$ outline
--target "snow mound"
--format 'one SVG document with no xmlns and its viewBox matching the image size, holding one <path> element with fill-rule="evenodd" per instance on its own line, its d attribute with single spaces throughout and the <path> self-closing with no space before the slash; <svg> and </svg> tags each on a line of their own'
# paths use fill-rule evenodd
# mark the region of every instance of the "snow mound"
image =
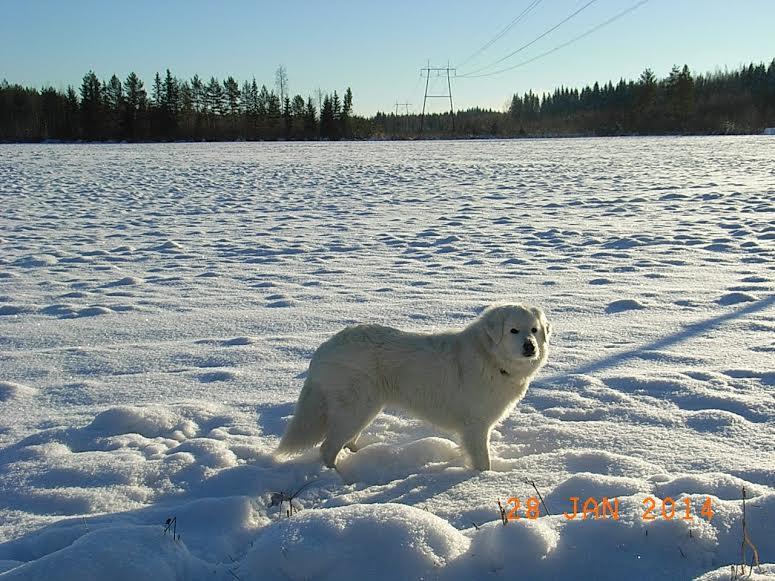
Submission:
<svg viewBox="0 0 775 581">
<path fill-rule="evenodd" d="M 145 526 L 117 526 L 103 528 L 87 533 L 68 546 L 38 559 L 18 566 L 5 573 L 3 581 L 39 579 L 107 579 L 113 581 L 129 581 L 152 578 L 159 581 L 198 578 L 207 572 L 205 564 L 191 556 L 183 543 L 172 539 L 170 535 L 161 535 L 159 527 Z"/>
<path fill-rule="evenodd" d="M 483 524 L 473 535 L 468 557 L 472 559 L 471 565 L 477 570 L 484 570 L 490 572 L 499 572 L 503 570 L 511 575 L 521 575 L 526 565 L 544 560 L 559 544 L 560 534 L 544 519 L 540 520 L 521 519 L 504 526 L 499 520 Z"/>
<path fill-rule="evenodd" d="M 633 299 L 620 299 L 612 302 L 608 304 L 605 310 L 606 314 L 613 314 L 633 310 L 640 310 L 648 308 L 642 303 Z"/>
<path fill-rule="evenodd" d="M 760 496 L 768 492 L 765 487 L 749 483 L 732 475 L 720 473 L 707 473 L 701 474 L 680 476 L 659 484 L 659 494 L 676 498 L 686 495 L 712 495 L 720 499 L 729 500 L 742 500 L 742 488 L 745 487 L 747 499 Z"/>
<path fill-rule="evenodd" d="M 108 283 L 104 286 L 109 287 L 133 286 L 137 285 L 142 284 L 143 280 L 136 277 L 128 276 L 118 280 Z"/>
<path fill-rule="evenodd" d="M 4 402 L 26 397 L 31 397 L 38 393 L 37 389 L 21 384 L 10 382 L 0 381 L 0 402 Z"/>
<path fill-rule="evenodd" d="M 753 302 L 757 300 L 757 297 L 747 293 L 741 292 L 733 292 L 724 295 L 718 300 L 718 304 L 724 306 L 728 306 L 746 302 Z"/>
<path fill-rule="evenodd" d="M 248 553 L 240 570 L 244 580 L 272 579 L 276 578 L 333 580 L 348 579 L 415 579 L 438 576 L 438 570 L 465 552 L 469 546 L 470 540 L 444 520 L 420 509 L 392 503 L 370 505 L 360 504 L 321 510 L 307 510 L 267 528 L 261 533 Z"/>
<path fill-rule="evenodd" d="M 101 432 L 105 435 L 112 435 L 136 433 L 147 438 L 155 438 L 163 435 L 172 436 L 178 436 L 193 437 L 196 433 L 198 427 L 192 420 L 183 418 L 175 410 L 159 406 L 136 407 L 130 406 L 118 406 L 105 410 L 96 416 L 86 429 Z"/>
</svg>

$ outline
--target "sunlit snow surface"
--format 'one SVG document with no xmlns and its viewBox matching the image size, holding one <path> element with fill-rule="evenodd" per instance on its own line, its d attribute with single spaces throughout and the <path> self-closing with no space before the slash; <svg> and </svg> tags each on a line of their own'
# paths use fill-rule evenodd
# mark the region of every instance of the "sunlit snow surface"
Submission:
<svg viewBox="0 0 775 581">
<path fill-rule="evenodd" d="M 768 137 L 307 144 L 0 145 L 0 569 L 8 579 L 133 579 L 598 578 L 725 578 L 740 559 L 742 487 L 746 486 L 748 530 L 763 563 L 761 579 L 775 573 L 775 157 L 775 141 Z M 285 464 L 271 458 L 300 389 L 309 357 L 319 343 L 349 323 L 371 321 L 422 331 L 464 326 L 489 302 L 516 299 L 543 306 L 555 326 L 550 361 L 523 401 L 493 434 L 494 471 L 479 474 L 467 468 L 452 437 L 395 410 L 380 415 L 365 434 L 366 448 L 340 457 L 342 476 L 321 466 L 316 450 Z M 501 525 L 496 501 L 535 496 L 533 480 L 553 515 Z M 620 521 L 564 519 L 572 497 L 620 498 Z M 677 500 L 676 518 L 641 519 L 646 496 Z M 292 493 L 311 480 L 297 498 L 298 513 L 286 518 L 287 505 L 270 507 L 273 492 Z M 698 513 L 707 496 L 716 512 L 710 523 Z M 686 496 L 693 500 L 693 521 L 683 520 Z M 174 516 L 179 539 L 161 529 Z"/>
</svg>

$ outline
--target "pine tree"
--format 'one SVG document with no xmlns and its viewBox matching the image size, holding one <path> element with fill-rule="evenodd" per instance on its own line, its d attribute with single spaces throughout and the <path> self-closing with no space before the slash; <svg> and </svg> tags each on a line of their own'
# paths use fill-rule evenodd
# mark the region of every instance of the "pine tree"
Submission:
<svg viewBox="0 0 775 581">
<path fill-rule="evenodd" d="M 228 113 L 234 120 L 240 115 L 240 98 L 241 94 L 237 83 L 233 77 L 229 76 L 224 82 L 224 87 L 226 102 L 228 109 Z"/>
<path fill-rule="evenodd" d="M 335 90 L 331 99 L 331 104 L 333 112 L 333 117 L 334 121 L 331 132 L 330 138 L 337 140 L 341 137 L 341 101 L 336 91 Z"/>
<path fill-rule="evenodd" d="M 320 137 L 326 139 L 333 139 L 335 136 L 335 124 L 336 122 L 332 100 L 328 95 L 324 95 L 323 102 L 320 114 Z"/>
<path fill-rule="evenodd" d="M 258 105 L 257 109 L 260 117 L 265 120 L 268 113 L 268 109 L 270 97 L 270 95 L 266 85 L 262 85 L 261 89 L 258 96 Z"/>
<path fill-rule="evenodd" d="M 281 128 L 281 116 L 282 118 L 281 103 L 279 97 L 274 92 L 270 92 L 268 97 L 267 108 L 267 137 L 271 139 L 276 139 L 279 137 Z"/>
<path fill-rule="evenodd" d="M 339 97 L 336 91 L 334 91 L 332 99 L 332 106 L 334 117 L 334 119 L 339 120 L 341 113 L 341 102 Z"/>
<path fill-rule="evenodd" d="M 254 76 L 249 86 L 246 109 L 248 120 L 248 138 L 255 139 L 259 137 L 259 120 L 260 116 L 259 93 L 255 78 Z"/>
<path fill-rule="evenodd" d="M 310 139 L 317 135 L 317 112 L 311 97 L 308 97 L 305 108 L 304 115 L 304 132 L 305 138 Z"/>
<path fill-rule="evenodd" d="M 154 81 L 152 91 L 152 98 L 151 105 L 155 108 L 160 109 L 162 105 L 163 97 L 162 85 L 161 78 L 158 72 L 155 74 Z"/>
<path fill-rule="evenodd" d="M 207 109 L 210 116 L 221 116 L 224 112 L 225 108 L 223 87 L 215 77 L 211 77 L 206 87 L 205 93 L 206 95 L 205 99 L 207 104 Z"/>
<path fill-rule="evenodd" d="M 106 132 L 109 137 L 115 139 L 120 137 L 122 132 L 122 125 L 124 114 L 124 101 L 123 88 L 121 82 L 114 73 L 105 85 L 104 92 L 104 105 L 108 123 L 107 124 Z"/>
<path fill-rule="evenodd" d="M 637 126 L 642 130 L 651 131 L 655 127 L 655 123 L 651 118 L 654 113 L 654 109 L 656 105 L 657 87 L 657 81 L 653 72 L 650 68 L 646 68 L 641 74 L 638 81 L 637 90 L 637 97 L 636 114 L 638 119 Z"/>
<path fill-rule="evenodd" d="M 205 98 L 205 88 L 203 83 L 197 73 L 191 80 L 191 92 L 193 109 L 197 113 L 203 113 L 207 112 Z"/>
<path fill-rule="evenodd" d="M 191 139 L 195 136 L 196 130 L 196 114 L 194 110 L 193 97 L 193 92 L 191 86 L 187 80 L 179 83 L 179 110 L 178 114 L 179 124 L 179 133 L 185 138 Z"/>
<path fill-rule="evenodd" d="M 64 121 L 62 125 L 62 137 L 68 139 L 73 139 L 78 137 L 79 119 L 79 104 L 76 92 L 72 86 L 68 85 L 65 94 L 64 117 Z"/>
<path fill-rule="evenodd" d="M 286 96 L 283 102 L 283 108 L 282 112 L 283 118 L 284 134 L 286 139 L 290 138 L 292 130 L 292 120 L 291 103 L 290 98 Z"/>
<path fill-rule="evenodd" d="M 684 131 L 688 129 L 689 117 L 692 111 L 694 103 L 694 82 L 687 65 L 681 69 L 674 65 L 665 83 L 668 100 L 673 119 L 673 124 L 678 126 Z"/>
<path fill-rule="evenodd" d="M 147 96 L 142 82 L 133 71 L 127 77 L 124 83 L 124 90 L 126 95 L 125 104 L 124 137 L 130 140 L 134 140 L 138 138 L 138 127 L 139 117 L 145 112 Z"/>
<path fill-rule="evenodd" d="M 83 78 L 82 84 L 80 89 L 81 97 L 80 112 L 81 110 L 81 122 L 84 138 L 88 140 L 93 140 L 101 137 L 102 127 L 103 99 L 101 83 L 93 71 L 89 71 Z"/>
<path fill-rule="evenodd" d="M 303 97 L 297 94 L 293 98 L 290 105 L 290 112 L 292 125 L 291 136 L 294 138 L 300 138 L 304 136 L 304 124 L 305 102 Z"/>
<path fill-rule="evenodd" d="M 177 79 L 173 77 L 170 70 L 166 69 L 165 79 L 163 85 L 160 109 L 161 109 L 162 131 L 164 136 L 169 139 L 175 138 L 177 134 L 179 110 L 180 110 L 180 94 L 179 83 Z"/>
<path fill-rule="evenodd" d="M 340 116 L 341 133 L 343 137 L 348 138 L 351 136 L 351 120 L 353 101 L 353 96 L 350 86 L 346 90 L 343 101 L 342 110 Z"/>
<path fill-rule="evenodd" d="M 523 113 L 523 102 L 519 95 L 515 93 L 512 98 L 509 108 L 508 112 L 510 117 L 516 122 L 521 122 Z"/>
<path fill-rule="evenodd" d="M 238 135 L 237 127 L 239 118 L 241 111 L 241 104 L 240 99 L 241 95 L 238 84 L 232 76 L 229 76 L 223 83 L 226 111 L 228 118 L 228 127 L 229 129 L 228 138 L 233 139 Z"/>
</svg>

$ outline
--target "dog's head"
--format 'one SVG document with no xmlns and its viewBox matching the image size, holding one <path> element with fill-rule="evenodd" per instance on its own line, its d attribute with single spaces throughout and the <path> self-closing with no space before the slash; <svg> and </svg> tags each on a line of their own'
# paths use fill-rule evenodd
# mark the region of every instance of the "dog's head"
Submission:
<svg viewBox="0 0 775 581">
<path fill-rule="evenodd" d="M 552 327 L 541 308 L 517 304 L 503 304 L 488 307 L 475 324 L 480 325 L 483 331 L 483 337 L 496 359 L 509 367 L 516 366 L 528 366 L 536 369 L 546 362 L 548 355 L 548 342 Z"/>
</svg>

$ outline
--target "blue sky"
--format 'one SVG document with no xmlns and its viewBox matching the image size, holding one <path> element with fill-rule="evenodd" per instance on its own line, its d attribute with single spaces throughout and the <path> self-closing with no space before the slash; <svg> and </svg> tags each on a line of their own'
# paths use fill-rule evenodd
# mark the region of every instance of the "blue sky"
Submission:
<svg viewBox="0 0 775 581">
<path fill-rule="evenodd" d="M 423 83 L 418 70 L 430 59 L 432 65 L 455 65 L 486 43 L 527 6 L 531 0 L 424 1 L 393 0 L 389 2 L 342 0 L 279 2 L 166 0 L 121 2 L 102 0 L 1 0 L 0 5 L 0 78 L 28 85 L 76 86 L 89 68 L 105 79 L 115 72 L 122 79 L 133 69 L 149 86 L 155 72 L 170 68 L 177 77 L 232 75 L 240 81 L 254 77 L 272 88 L 275 68 L 285 65 L 292 93 L 313 94 L 319 88 L 330 91 L 352 87 L 356 112 L 364 114 L 393 109 L 395 101 L 410 102 L 416 112 L 422 107 Z M 688 64 L 693 71 L 703 72 L 750 62 L 769 61 L 775 57 L 775 0 L 651 0 L 628 15 L 572 45 L 532 63 L 493 77 L 452 79 L 456 109 L 476 106 L 501 108 L 513 92 L 550 90 L 559 85 L 579 86 L 599 80 L 634 78 L 648 65 L 662 78 L 673 64 Z M 542 0 L 525 19 L 458 72 L 465 73 L 503 57 L 558 23 L 590 0 Z M 576 17 L 501 65 L 517 64 L 557 46 L 635 4 L 637 0 L 597 0 Z M 442 110 L 446 104 L 440 100 L 429 104 L 431 110 Z"/>
</svg>

